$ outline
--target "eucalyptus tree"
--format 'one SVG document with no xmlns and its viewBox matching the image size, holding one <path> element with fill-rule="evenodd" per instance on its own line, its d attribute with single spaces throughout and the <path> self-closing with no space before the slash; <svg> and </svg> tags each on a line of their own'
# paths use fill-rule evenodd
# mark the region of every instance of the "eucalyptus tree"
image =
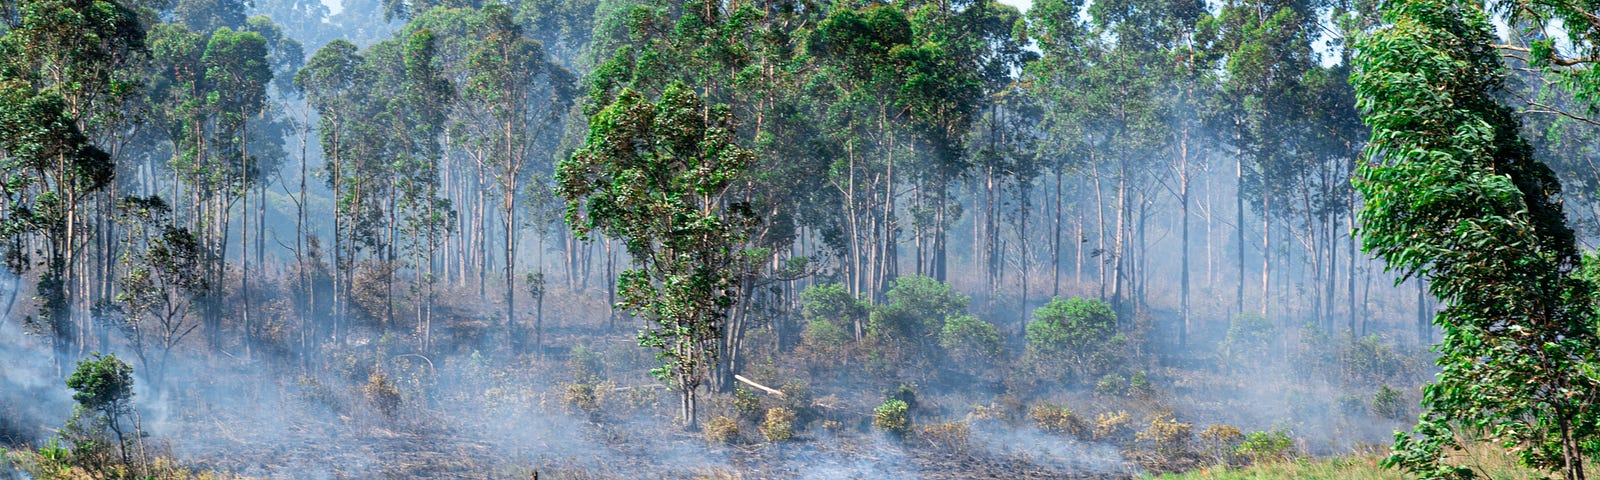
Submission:
<svg viewBox="0 0 1600 480">
<path fill-rule="evenodd" d="M 462 98 L 480 117 L 474 122 L 470 140 L 476 147 L 476 160 L 485 167 L 499 193 L 503 239 L 504 321 L 506 327 L 515 330 L 514 315 L 516 251 L 520 226 L 516 219 L 524 171 L 538 152 L 549 151 L 558 139 L 555 135 L 574 93 L 575 79 L 569 71 L 553 63 L 540 43 L 526 37 L 521 26 L 515 22 L 509 7 L 492 3 L 481 10 L 482 35 L 467 59 L 469 73 L 461 93 Z"/>
<path fill-rule="evenodd" d="M 356 46 L 348 41 L 335 40 L 317 51 L 295 77 L 295 85 L 305 92 L 307 100 L 319 113 L 317 130 L 326 161 L 327 181 L 334 192 L 342 191 L 346 180 L 341 167 L 351 148 L 347 136 L 354 123 L 361 122 L 353 90 L 357 79 L 357 71 L 363 62 Z M 346 325 L 349 308 L 348 256 L 342 245 L 348 241 L 345 231 L 346 215 L 335 214 L 333 220 L 334 291 L 331 333 L 338 342 L 344 340 L 340 327 Z"/>
<path fill-rule="evenodd" d="M 1596 375 L 1595 276 L 1584 270 L 1575 239 L 1557 197 L 1562 188 L 1550 168 L 1534 159 L 1534 150 L 1520 134 L 1520 122 L 1513 110 L 1500 102 L 1507 70 L 1496 48 L 1495 30 L 1481 4 L 1436 0 L 1401 0 L 1383 3 L 1384 27 L 1359 40 L 1353 81 L 1363 119 L 1374 131 L 1355 183 L 1364 200 L 1360 213 L 1363 246 L 1405 277 L 1421 276 L 1429 280 L 1429 291 L 1446 305 L 1432 320 L 1445 332 L 1436 350 L 1441 371 L 1423 393 L 1425 411 L 1411 434 L 1397 433 L 1394 453 L 1384 462 L 1432 479 L 1473 477 L 1472 466 L 1455 464 L 1447 452 L 1461 447 L 1463 435 L 1478 435 L 1511 451 L 1526 465 L 1558 471 L 1567 479 L 1585 479 L 1584 460 L 1595 437 L 1600 383 Z"/>
<path fill-rule="evenodd" d="M 222 27 L 213 32 L 200 59 L 209 91 L 206 99 L 207 109 L 216 113 L 212 144 L 217 152 L 210 157 L 216 162 L 198 164 L 204 183 L 194 187 L 202 190 L 202 199 L 211 210 L 206 227 L 212 259 L 213 282 L 220 285 L 225 272 L 233 205 L 242 200 L 242 212 L 249 213 L 249 189 L 260 180 L 261 172 L 251 147 L 249 121 L 266 109 L 267 87 L 272 77 L 266 40 L 259 34 Z M 246 216 L 241 223 L 240 239 L 242 318 L 246 356 L 251 350 L 250 336 L 252 329 L 249 289 L 250 267 L 248 250 L 249 224 Z M 208 331 L 216 346 L 218 330 Z M 214 306 L 210 316 L 221 316 L 221 311 Z"/>
<path fill-rule="evenodd" d="M 747 253 L 743 247 L 756 222 L 749 204 L 739 201 L 733 193 L 749 165 L 755 161 L 755 153 L 738 145 L 733 116 L 726 105 L 707 105 L 684 84 L 669 85 L 659 102 L 651 102 L 632 89 L 625 89 L 592 119 L 586 146 L 557 167 L 557 190 L 568 202 L 566 218 L 580 236 L 598 231 L 623 240 L 638 268 L 623 272 L 619 280 L 620 304 L 653 325 L 639 334 L 641 345 L 655 349 L 664 365 L 651 371 L 679 391 L 682 420 L 687 428 L 696 429 L 697 393 L 715 363 L 727 313 L 740 299 L 739 269 Z"/>
<path fill-rule="evenodd" d="M 165 388 L 164 375 L 173 350 L 201 324 L 193 309 L 211 287 L 205 264 L 205 253 L 197 236 L 175 220 L 170 205 L 159 196 L 141 197 L 130 196 L 119 201 L 119 222 L 124 224 L 124 241 L 131 246 L 120 258 L 123 268 L 118 280 L 120 289 L 116 299 L 125 315 L 118 323 L 143 370 L 157 388 Z"/>
<path fill-rule="evenodd" d="M 91 142 L 106 117 L 118 113 L 131 87 L 122 73 L 145 49 L 145 34 L 135 13 L 120 3 L 100 0 L 29 0 L 16 3 L 17 20 L 0 38 L 0 156 L 6 181 L 0 189 L 0 227 L 10 246 L 7 263 L 16 273 L 32 267 L 30 251 L 35 244 L 44 257 L 38 284 L 41 312 L 35 324 L 50 333 L 58 367 L 65 365 L 70 346 L 80 341 L 69 309 L 74 297 L 72 271 L 87 240 L 83 208 L 94 192 L 109 184 L 115 171 L 109 154 Z"/>
<path fill-rule="evenodd" d="M 1248 198 L 1262 216 L 1261 311 L 1265 314 L 1269 305 L 1272 255 L 1272 217 L 1288 206 L 1287 187 L 1295 171 L 1293 147 L 1299 144 L 1296 137 L 1302 130 L 1302 77 L 1315 64 L 1311 45 L 1316 15 L 1310 2 L 1299 0 L 1230 2 L 1222 6 L 1214 21 L 1207 24 L 1207 34 L 1216 38 L 1212 44 L 1221 60 L 1225 78 L 1207 109 L 1210 122 L 1222 141 L 1232 147 L 1236 163 L 1235 229 L 1239 279 L 1236 294 L 1236 308 L 1242 310 L 1246 280 L 1245 202 Z"/>
</svg>

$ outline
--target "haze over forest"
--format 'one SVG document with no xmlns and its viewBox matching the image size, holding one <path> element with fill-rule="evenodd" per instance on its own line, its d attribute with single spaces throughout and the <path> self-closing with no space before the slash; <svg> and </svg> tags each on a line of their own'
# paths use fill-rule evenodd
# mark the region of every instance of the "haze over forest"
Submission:
<svg viewBox="0 0 1600 480">
<path fill-rule="evenodd" d="M 1493 367 L 1464 382 L 1449 365 L 1535 365 L 1505 375 L 1543 389 L 1506 398 L 1592 398 L 1596 382 L 1527 372 L 1593 372 L 1592 250 L 1600 232 L 1590 45 L 1583 28 L 1553 28 L 1564 2 L 1494 8 L 1442 0 L 1038 0 L 1019 7 L 995 1 L 506 0 L 4 0 L 0 7 L 0 427 L 0 478 L 186 478 L 206 472 L 254 478 L 761 478 L 1115 478 L 1375 452 L 1418 425 L 1416 438 L 1443 438 L 1426 426 L 1473 418 L 1446 401 L 1458 385 L 1490 385 Z M 1600 444 L 1574 437 L 1523 458 L 1531 467 L 1552 469 Z M 1448 451 L 1401 442 L 1391 464 L 1425 474 Z M 1535 404 L 1492 422 L 1528 422 L 1561 400 Z M 1572 421 L 1561 432 L 1593 430 L 1600 418 L 1577 406 Z M 1534 433 L 1510 434 L 1506 447 L 1536 445 Z"/>
</svg>

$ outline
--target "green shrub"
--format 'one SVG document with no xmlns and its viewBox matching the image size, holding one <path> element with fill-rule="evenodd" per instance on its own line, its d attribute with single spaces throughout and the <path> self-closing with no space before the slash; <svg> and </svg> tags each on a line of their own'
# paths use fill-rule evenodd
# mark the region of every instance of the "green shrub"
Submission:
<svg viewBox="0 0 1600 480">
<path fill-rule="evenodd" d="M 874 409 L 874 413 L 872 423 L 874 427 L 892 434 L 902 435 L 908 432 L 911 427 L 909 412 L 909 407 L 906 402 L 896 399 L 890 399 Z"/>
<path fill-rule="evenodd" d="M 1336 401 L 1340 413 L 1347 416 L 1358 416 L 1366 414 L 1367 410 L 1365 402 L 1360 396 L 1354 395 L 1342 395 Z"/>
<path fill-rule="evenodd" d="M 601 356 L 585 345 L 578 345 L 572 349 L 567 365 L 574 381 L 578 383 L 597 383 L 601 381 L 604 366 Z"/>
<path fill-rule="evenodd" d="M 1219 359 L 1226 368 L 1254 370 L 1271 358 L 1268 354 L 1272 341 L 1276 334 L 1274 325 L 1264 317 L 1256 313 L 1247 312 L 1236 315 L 1231 321 L 1225 339 L 1219 346 L 1218 353 Z"/>
<path fill-rule="evenodd" d="M 1382 385 L 1374 395 L 1372 412 L 1379 417 L 1395 420 L 1405 420 L 1408 412 L 1401 392 L 1386 385 Z"/>
<path fill-rule="evenodd" d="M 1026 329 L 1027 352 L 1046 375 L 1063 375 L 1067 373 L 1090 374 L 1103 370 L 1116 362 L 1116 355 L 1126 348 L 1126 338 L 1116 334 L 1116 316 L 1108 304 L 1102 301 L 1075 297 L 1067 300 L 1055 299 L 1034 311 L 1033 316 Z M 1068 371 L 1057 371 L 1056 365 L 1064 366 Z"/>
<path fill-rule="evenodd" d="M 996 326 L 966 313 L 946 318 L 939 337 L 940 343 L 950 358 L 960 365 L 967 366 L 969 370 L 980 370 L 1003 357 L 1003 340 Z"/>
<path fill-rule="evenodd" d="M 948 284 L 928 277 L 916 276 L 897 277 L 890 289 L 885 293 L 885 302 L 871 310 L 869 327 L 874 334 L 890 342 L 909 343 L 922 347 L 921 343 L 937 338 L 942 331 L 944 319 L 965 314 L 970 300 L 967 296 L 956 291 Z"/>
<path fill-rule="evenodd" d="M 1249 459 L 1253 463 L 1259 463 L 1265 461 L 1279 461 L 1288 459 L 1293 453 L 1293 440 L 1289 432 L 1281 430 L 1251 432 L 1245 435 L 1244 440 L 1235 448 L 1235 452 Z"/>
<path fill-rule="evenodd" d="M 1153 396 L 1155 392 L 1154 387 L 1143 370 L 1130 375 L 1127 392 L 1128 396 L 1138 398 L 1149 398 Z"/>
<path fill-rule="evenodd" d="M 761 414 L 761 410 L 760 399 L 752 392 L 742 387 L 736 387 L 733 393 L 732 403 L 735 411 L 740 419 L 748 420 L 754 422 Z"/>
<path fill-rule="evenodd" d="M 1128 383 L 1127 379 L 1120 375 L 1112 373 L 1104 376 L 1096 383 L 1095 390 L 1096 394 L 1107 396 L 1120 396 L 1128 391 Z"/>
</svg>

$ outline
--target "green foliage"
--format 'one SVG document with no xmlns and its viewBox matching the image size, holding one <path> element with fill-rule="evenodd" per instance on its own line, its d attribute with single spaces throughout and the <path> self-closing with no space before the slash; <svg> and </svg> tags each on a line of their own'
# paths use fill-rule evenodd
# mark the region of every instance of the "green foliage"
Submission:
<svg viewBox="0 0 1600 480">
<path fill-rule="evenodd" d="M 586 345 L 578 345 L 572 349 L 567 362 L 567 366 L 572 376 L 574 382 L 591 384 L 599 382 L 603 378 L 604 365 L 600 355 Z"/>
<path fill-rule="evenodd" d="M 628 252 L 641 268 L 623 272 L 618 281 L 619 305 L 651 323 L 653 327 L 639 332 L 640 345 L 657 350 L 662 366 L 652 371 L 659 378 L 667 379 L 684 395 L 684 422 L 692 427 L 693 393 L 714 365 L 727 311 L 739 300 L 743 247 L 756 218 L 749 205 L 733 198 L 738 180 L 755 158 L 754 153 L 737 145 L 732 116 L 726 106 L 707 105 L 686 85 L 676 84 L 667 89 L 659 102 L 649 102 L 639 93 L 628 89 L 591 120 L 591 130 L 585 147 L 559 163 L 557 174 L 558 192 L 569 201 L 567 218 L 574 231 L 585 238 L 596 231 L 624 241 Z"/>
<path fill-rule="evenodd" d="M 978 370 L 1003 359 L 1004 353 L 1003 339 L 995 325 L 971 315 L 963 314 L 946 318 L 939 336 L 939 342 L 951 359 L 969 370 Z"/>
<path fill-rule="evenodd" d="M 1507 449 L 1516 449 L 1525 465 L 1561 471 L 1568 480 L 1580 477 L 1584 443 L 1595 437 L 1600 379 L 1595 372 L 1597 338 L 1593 315 L 1593 285 L 1575 275 L 1581 265 L 1573 232 L 1567 225 L 1559 197 L 1561 185 L 1550 169 L 1533 157 L 1533 149 L 1520 135 L 1517 113 L 1499 101 L 1508 71 L 1494 45 L 1500 41 L 1482 5 L 1442 0 L 1399 0 L 1382 3 L 1385 26 L 1358 40 L 1354 83 L 1360 111 L 1374 132 L 1354 185 L 1365 198 L 1360 216 L 1363 248 L 1382 259 L 1403 278 L 1425 277 L 1431 293 L 1447 306 L 1433 320 L 1445 334 L 1435 349 L 1440 372 L 1423 393 L 1425 411 L 1412 434 L 1397 434 L 1394 454 L 1385 462 L 1428 478 L 1458 478 L 1469 470 L 1446 455 L 1466 436 L 1487 434 Z"/>
<path fill-rule="evenodd" d="M 1034 311 L 1032 320 L 1027 325 L 1027 352 L 1038 362 L 1043 362 L 1052 372 L 1056 363 L 1067 369 L 1058 373 L 1094 374 L 1113 364 L 1111 356 L 1118 354 L 1125 348 L 1126 338 L 1116 333 L 1116 318 L 1109 305 L 1102 301 L 1075 297 L 1067 300 L 1055 299 Z"/>
<path fill-rule="evenodd" d="M 902 435 L 910 431 L 911 425 L 909 407 L 905 401 L 894 399 L 889 399 L 874 409 L 873 413 L 872 424 L 876 428 L 895 435 Z"/>
<path fill-rule="evenodd" d="M 970 299 L 965 295 L 953 290 L 950 284 L 927 277 L 917 276 L 898 277 L 886 294 L 886 301 L 872 309 L 869 329 L 872 333 L 882 339 L 897 342 L 906 342 L 921 348 L 936 343 L 943 328 L 945 319 L 965 314 Z"/>
<path fill-rule="evenodd" d="M 1258 314 L 1251 312 L 1243 312 L 1230 319 L 1229 327 L 1224 341 L 1219 345 L 1218 354 L 1222 362 L 1230 368 L 1252 371 L 1256 371 L 1263 365 L 1269 362 L 1272 357 L 1268 354 L 1273 341 L 1278 338 L 1274 324 Z"/>
<path fill-rule="evenodd" d="M 733 393 L 732 402 L 735 411 L 740 419 L 753 422 L 758 421 L 762 412 L 760 400 L 755 393 L 742 387 L 736 387 Z"/>
<path fill-rule="evenodd" d="M 808 321 L 808 330 L 811 323 L 825 322 L 833 328 L 843 331 L 843 327 L 859 328 L 868 315 L 868 305 L 848 292 L 842 284 L 835 283 L 814 284 L 801 292 L 801 316 Z M 843 345 L 834 341 L 838 334 L 829 332 L 818 339 L 829 345 Z M 851 335 L 849 331 L 844 331 L 844 335 Z"/>
<path fill-rule="evenodd" d="M 1290 432 L 1284 430 L 1253 431 L 1245 435 L 1243 441 L 1235 448 L 1235 452 L 1248 458 L 1253 463 L 1260 463 L 1272 461 L 1281 461 L 1287 459 L 1294 454 L 1294 442 Z"/>
<path fill-rule="evenodd" d="M 1380 417 L 1393 420 L 1406 420 L 1410 409 L 1406 405 L 1406 401 L 1400 391 L 1383 384 L 1374 395 L 1372 402 L 1372 413 Z"/>
<path fill-rule="evenodd" d="M 1115 373 L 1111 373 L 1104 376 L 1095 384 L 1095 393 L 1108 396 L 1120 396 L 1128 391 L 1128 379 Z"/>
<path fill-rule="evenodd" d="M 130 411 L 133 394 L 132 367 L 119 359 L 113 354 L 102 355 L 96 352 L 89 358 L 78 362 L 75 370 L 66 381 L 66 386 L 76 391 L 72 397 L 84 408 L 95 411 L 113 421 Z"/>
<path fill-rule="evenodd" d="M 1151 398 L 1155 393 L 1155 389 L 1144 371 L 1138 371 L 1129 377 L 1128 387 L 1127 392 L 1128 396 L 1136 398 Z"/>
<path fill-rule="evenodd" d="M 763 434 L 769 442 L 782 442 L 792 439 L 794 434 L 794 424 L 797 416 L 794 411 L 784 407 L 778 406 L 767 410 L 761 428 Z"/>
</svg>

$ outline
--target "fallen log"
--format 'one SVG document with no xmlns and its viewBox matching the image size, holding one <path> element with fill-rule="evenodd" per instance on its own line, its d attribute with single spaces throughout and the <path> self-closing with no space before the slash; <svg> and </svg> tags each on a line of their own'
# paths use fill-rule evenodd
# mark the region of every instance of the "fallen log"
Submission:
<svg viewBox="0 0 1600 480">
<path fill-rule="evenodd" d="M 781 397 L 785 396 L 783 392 L 757 383 L 741 375 L 736 374 L 732 376 L 737 380 L 775 396 Z"/>
</svg>

